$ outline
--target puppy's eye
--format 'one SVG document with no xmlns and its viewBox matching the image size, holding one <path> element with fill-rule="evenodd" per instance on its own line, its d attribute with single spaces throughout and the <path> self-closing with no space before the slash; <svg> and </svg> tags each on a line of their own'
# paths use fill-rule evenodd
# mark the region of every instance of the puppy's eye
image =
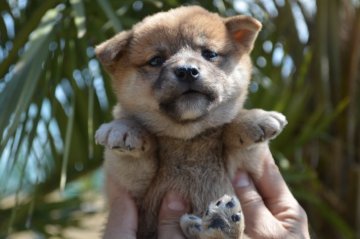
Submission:
<svg viewBox="0 0 360 239">
<path fill-rule="evenodd" d="M 165 61 L 165 58 L 164 58 L 160 56 L 155 56 L 148 61 L 148 65 L 152 66 L 153 67 L 158 67 L 162 65 Z"/>
<path fill-rule="evenodd" d="M 210 60 L 215 60 L 218 56 L 219 55 L 215 52 L 208 49 L 204 49 L 206 50 L 202 50 L 202 55 L 205 59 Z"/>
</svg>

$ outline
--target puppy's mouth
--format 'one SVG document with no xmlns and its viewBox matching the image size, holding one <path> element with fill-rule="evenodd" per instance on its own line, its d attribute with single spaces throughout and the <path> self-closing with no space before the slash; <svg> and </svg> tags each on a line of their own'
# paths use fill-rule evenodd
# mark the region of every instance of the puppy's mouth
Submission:
<svg viewBox="0 0 360 239">
<path fill-rule="evenodd" d="M 214 94 L 210 92 L 202 91 L 190 88 L 179 95 L 179 98 L 186 97 L 184 98 L 188 98 L 188 100 L 194 99 L 198 97 L 204 97 L 210 102 L 214 101 L 215 100 L 215 96 Z"/>
<path fill-rule="evenodd" d="M 213 106 L 214 102 L 216 101 L 216 97 L 215 93 L 209 92 L 211 91 L 192 89 L 190 88 L 178 93 L 175 97 L 161 103 L 160 104 L 160 108 L 169 116 L 178 122 L 191 122 L 196 121 L 207 115 Z"/>
<path fill-rule="evenodd" d="M 199 91 L 193 90 L 188 90 L 184 92 L 179 96 L 182 97 L 180 96 L 189 97 L 203 96 L 207 96 L 207 95 Z"/>
<path fill-rule="evenodd" d="M 185 91 L 182 95 L 197 94 L 203 94 L 201 92 L 193 90 L 189 90 Z"/>
</svg>

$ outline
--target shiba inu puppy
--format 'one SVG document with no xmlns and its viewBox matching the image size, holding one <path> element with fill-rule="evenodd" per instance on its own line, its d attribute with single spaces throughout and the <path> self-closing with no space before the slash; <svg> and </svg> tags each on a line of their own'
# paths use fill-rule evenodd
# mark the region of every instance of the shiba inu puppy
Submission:
<svg viewBox="0 0 360 239">
<path fill-rule="evenodd" d="M 136 200 L 140 213 L 138 238 L 156 238 L 157 216 L 162 198 L 167 191 L 177 191 L 190 201 L 193 215 L 184 215 L 180 221 L 185 237 L 190 238 L 245 238 L 243 217 L 240 204 L 234 194 L 231 181 L 237 169 L 242 168 L 255 175 L 261 175 L 260 167 L 261 163 L 256 155 L 257 149 L 279 134 L 287 122 L 285 117 L 279 113 L 255 109 L 247 110 L 242 108 L 247 95 L 251 72 L 251 61 L 249 56 L 261 26 L 260 22 L 248 16 L 237 16 L 225 18 L 196 6 L 178 8 L 149 16 L 129 30 L 121 32 L 96 47 L 96 55 L 111 77 L 118 104 L 114 110 L 114 120 L 101 126 L 95 136 L 98 143 L 105 146 L 105 172 L 120 185 L 128 190 Z"/>
</svg>

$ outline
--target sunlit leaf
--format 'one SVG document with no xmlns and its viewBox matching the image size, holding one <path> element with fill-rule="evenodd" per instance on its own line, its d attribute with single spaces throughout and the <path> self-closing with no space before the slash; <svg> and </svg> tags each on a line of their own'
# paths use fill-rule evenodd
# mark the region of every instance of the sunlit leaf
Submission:
<svg viewBox="0 0 360 239">
<path fill-rule="evenodd" d="M 3 145 L 13 133 L 18 125 L 21 113 L 25 111 L 28 106 L 38 84 L 37 84 L 42 71 L 42 67 L 48 56 L 48 48 L 43 46 L 48 46 L 53 37 L 52 33 L 55 25 L 56 24 L 57 10 L 50 10 L 43 18 L 39 27 L 32 34 L 28 43 L 29 45 L 21 60 L 17 63 L 13 71 L 14 77 L 5 87 L 6 94 L 0 94 L 0 102 L 8 102 L 0 108 L 0 115 L 3 115 L 0 119 L 0 135 L 2 135 L 6 127 L 10 124 L 10 126 L 7 131 L 6 138 L 1 141 Z M 10 121 L 10 117 L 12 117 L 11 123 Z"/>
<path fill-rule="evenodd" d="M 70 2 L 73 8 L 75 17 L 75 23 L 77 27 L 78 32 L 77 35 L 78 38 L 82 38 L 85 35 L 86 31 L 86 19 L 84 6 L 82 1 L 80 0 L 70 0 Z"/>
<path fill-rule="evenodd" d="M 110 21 L 112 25 L 115 30 L 115 31 L 120 32 L 123 28 L 121 23 L 117 17 L 115 12 L 108 1 L 109 0 L 97 0 L 97 1 L 99 5 L 105 13 Z"/>
</svg>

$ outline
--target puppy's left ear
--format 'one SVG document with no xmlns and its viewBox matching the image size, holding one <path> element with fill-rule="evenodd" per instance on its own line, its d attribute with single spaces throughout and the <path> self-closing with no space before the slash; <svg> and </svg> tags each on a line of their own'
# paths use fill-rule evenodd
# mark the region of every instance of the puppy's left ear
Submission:
<svg viewBox="0 0 360 239">
<path fill-rule="evenodd" d="M 230 17 L 225 19 L 225 24 L 229 32 L 235 41 L 239 43 L 247 52 L 250 52 L 252 49 L 257 36 L 262 27 L 262 24 L 257 20 L 251 17 L 247 16 L 233 16 L 235 17 Z"/>
</svg>

